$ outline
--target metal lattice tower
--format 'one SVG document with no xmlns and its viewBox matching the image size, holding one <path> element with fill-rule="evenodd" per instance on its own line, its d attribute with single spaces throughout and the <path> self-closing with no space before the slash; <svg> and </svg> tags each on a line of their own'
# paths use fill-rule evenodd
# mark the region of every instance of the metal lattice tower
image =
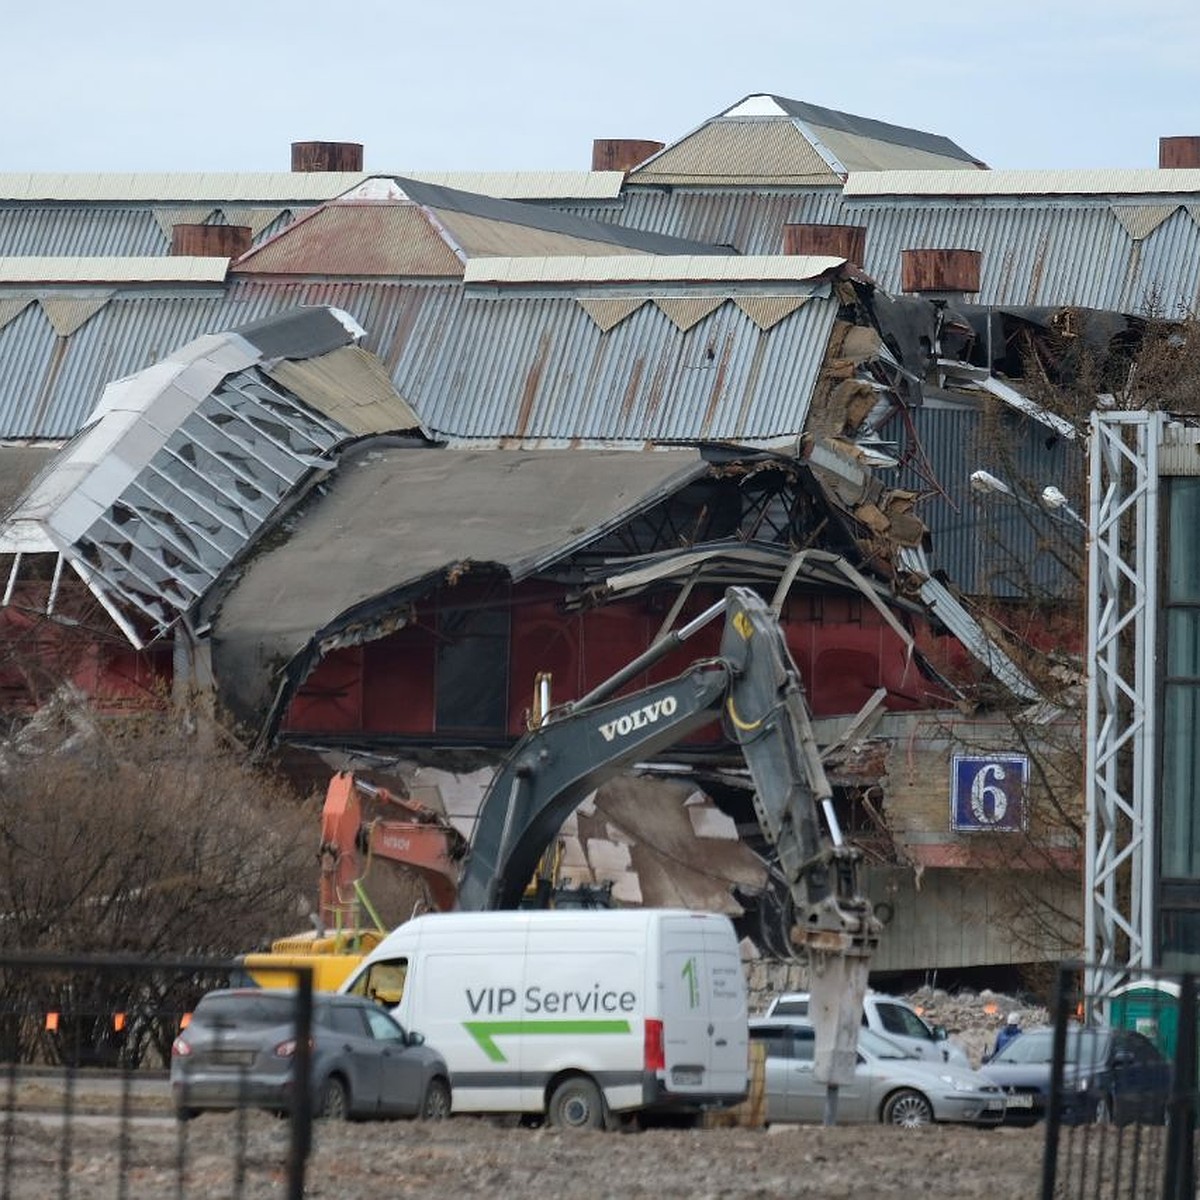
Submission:
<svg viewBox="0 0 1200 1200">
<path fill-rule="evenodd" d="M 1088 677 L 1085 793 L 1087 810 L 1085 918 L 1086 992 L 1100 1000 L 1127 979 L 1154 964 L 1156 672 L 1155 657 L 1158 602 L 1159 470 L 1158 454 L 1167 417 L 1161 412 L 1094 412 L 1091 418 L 1088 583 Z"/>
</svg>

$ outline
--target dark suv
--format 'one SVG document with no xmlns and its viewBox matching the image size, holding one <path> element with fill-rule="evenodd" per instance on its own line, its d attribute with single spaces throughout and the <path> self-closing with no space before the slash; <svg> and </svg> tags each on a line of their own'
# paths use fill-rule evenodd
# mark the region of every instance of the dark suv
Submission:
<svg viewBox="0 0 1200 1200">
<path fill-rule="evenodd" d="M 450 1075 L 443 1057 L 425 1044 L 421 1034 L 405 1031 L 390 1014 L 364 998 L 321 993 L 313 995 L 312 1053 L 312 1091 L 314 1115 L 332 1118 L 410 1116 L 438 1119 L 449 1115 L 451 1104 Z M 172 1045 L 170 1076 L 173 1104 L 181 1120 L 205 1110 L 255 1107 L 282 1112 L 290 1109 L 294 1093 L 295 1027 L 296 993 L 287 990 L 233 989 L 212 991 L 200 1000 L 190 1021 Z"/>
<path fill-rule="evenodd" d="M 1061 1122 L 1073 1124 L 1094 1121 L 1161 1124 L 1165 1120 L 1173 1068 L 1148 1038 L 1131 1030 L 1105 1027 L 1071 1025 L 1066 1032 L 1060 1111 Z M 1054 1028 L 1041 1027 L 1022 1032 L 979 1070 L 1003 1088 L 1007 1098 L 1006 1123 L 1031 1124 L 1047 1116 L 1053 1053 Z"/>
</svg>

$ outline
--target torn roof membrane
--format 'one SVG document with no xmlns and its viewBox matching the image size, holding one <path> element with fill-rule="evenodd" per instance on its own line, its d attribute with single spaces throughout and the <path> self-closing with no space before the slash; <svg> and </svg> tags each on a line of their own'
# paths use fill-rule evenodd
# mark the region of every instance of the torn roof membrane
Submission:
<svg viewBox="0 0 1200 1200">
<path fill-rule="evenodd" d="M 313 473 L 330 468 L 336 447 L 363 433 L 419 430 L 420 422 L 355 343 L 362 332 L 351 318 L 335 309 L 303 309 L 227 333 L 202 337 L 150 368 L 109 385 L 87 425 L 42 472 L 10 514 L 0 534 L 0 553 L 58 552 L 76 570 L 136 645 L 160 635 L 196 604 Z M 326 357 L 348 355 L 343 380 L 370 379 L 363 401 L 350 410 L 343 394 L 321 386 L 320 365 Z"/>
</svg>

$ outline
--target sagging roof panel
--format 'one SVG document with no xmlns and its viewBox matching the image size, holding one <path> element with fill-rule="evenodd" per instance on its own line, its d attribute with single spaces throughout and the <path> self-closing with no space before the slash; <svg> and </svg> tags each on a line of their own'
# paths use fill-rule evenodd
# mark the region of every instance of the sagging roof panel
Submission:
<svg viewBox="0 0 1200 1200">
<path fill-rule="evenodd" d="M 416 418 L 388 387 L 382 367 L 370 371 L 364 351 L 338 362 L 346 384 L 364 389 L 352 397 L 340 396 L 319 370 L 305 372 L 306 363 L 355 349 L 356 328 L 342 312 L 303 311 L 247 327 L 247 338 L 233 332 L 200 338 L 150 368 L 109 385 L 88 425 L 44 471 L 5 522 L 0 548 L 15 552 L 35 543 L 57 547 L 107 607 L 126 613 L 128 633 L 137 626 L 157 636 L 200 600 L 313 472 L 332 468 L 331 452 L 354 435 L 412 428 Z M 303 398 L 281 386 L 268 373 L 273 367 L 299 381 L 307 395 Z M 358 428 L 347 428 L 322 411 L 322 403 L 352 415 Z"/>
<path fill-rule="evenodd" d="M 310 644 L 342 627 L 358 606 L 420 581 L 473 564 L 495 565 L 517 581 L 569 554 L 615 522 L 628 519 L 708 469 L 697 452 L 430 450 L 368 441 L 344 455 L 339 469 L 304 507 L 287 542 L 250 560 L 213 619 L 213 653 L 218 675 L 233 710 L 243 715 L 265 712 L 279 664 L 291 660 Z"/>
</svg>

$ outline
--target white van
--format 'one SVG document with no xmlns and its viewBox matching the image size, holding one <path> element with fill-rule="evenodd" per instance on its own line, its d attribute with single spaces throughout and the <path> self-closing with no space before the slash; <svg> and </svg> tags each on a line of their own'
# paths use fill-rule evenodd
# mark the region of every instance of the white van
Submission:
<svg viewBox="0 0 1200 1200">
<path fill-rule="evenodd" d="M 634 1113 L 647 1123 L 735 1105 L 748 1093 L 748 1025 L 746 991 L 736 936 L 726 916 L 682 910 L 633 909 L 625 910 L 539 910 L 421 915 L 392 931 L 338 990 L 372 997 L 389 1007 L 405 1028 L 418 1031 L 448 1062 L 452 1078 L 454 1112 L 538 1114 L 554 1125 L 585 1128 L 613 1127 Z"/>
</svg>

